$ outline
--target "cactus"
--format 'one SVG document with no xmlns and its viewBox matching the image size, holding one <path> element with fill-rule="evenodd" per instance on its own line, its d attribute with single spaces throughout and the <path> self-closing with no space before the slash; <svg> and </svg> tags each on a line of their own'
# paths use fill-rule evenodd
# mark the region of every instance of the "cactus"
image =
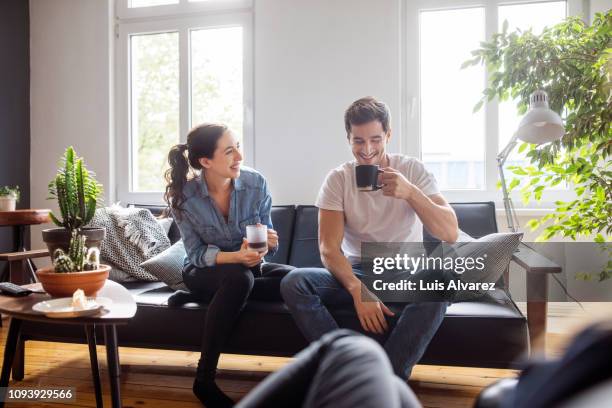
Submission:
<svg viewBox="0 0 612 408">
<path fill-rule="evenodd" d="M 83 270 L 94 270 L 99 269 L 99 254 L 100 252 L 98 248 L 93 247 L 88 249 L 86 260 L 83 267 Z"/>
<path fill-rule="evenodd" d="M 90 248 L 89 251 L 85 245 L 86 237 L 78 232 L 79 231 L 73 229 L 69 246 L 68 255 L 61 249 L 56 249 L 53 254 L 53 264 L 56 272 L 77 272 L 85 270 L 94 270 L 99 268 L 99 250 L 96 248 Z"/>
<path fill-rule="evenodd" d="M 83 159 L 78 157 L 72 147 L 68 147 L 65 152 L 61 162 L 62 168 L 59 169 L 57 175 L 48 185 L 49 195 L 48 199 L 57 199 L 61 215 L 61 221 L 56 215 L 51 212 L 50 217 L 55 224 L 59 227 L 63 227 L 70 230 L 77 230 L 87 225 L 93 217 L 102 192 L 102 187 L 94 178 L 95 174 L 87 170 L 83 163 Z"/>
<path fill-rule="evenodd" d="M 53 257 L 53 263 L 55 272 L 70 272 L 74 271 L 74 264 L 68 255 L 61 249 L 55 249 Z"/>
</svg>

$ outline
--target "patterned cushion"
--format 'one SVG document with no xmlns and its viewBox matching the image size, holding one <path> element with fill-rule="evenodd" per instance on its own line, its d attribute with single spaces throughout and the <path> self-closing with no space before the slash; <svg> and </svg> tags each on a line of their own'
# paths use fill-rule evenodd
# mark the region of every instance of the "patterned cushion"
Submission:
<svg viewBox="0 0 612 408">
<path fill-rule="evenodd" d="M 125 208 L 116 205 L 97 209 L 91 224 L 92 227 L 101 227 L 106 229 L 106 237 L 100 247 L 102 263 L 109 264 L 114 268 L 121 270 L 137 280 L 154 281 L 158 279 L 139 266 L 143 262 L 170 247 L 170 242 L 162 226 L 157 222 L 152 214 L 148 209 L 130 208 Z"/>
<path fill-rule="evenodd" d="M 476 268 L 457 275 L 462 282 L 469 282 L 480 283 L 487 282 L 494 283 L 499 281 L 509 264 L 513 253 L 519 244 L 523 235 L 522 233 L 493 233 L 480 238 L 465 242 L 467 239 L 460 239 L 457 244 L 453 245 L 454 257 L 475 258 L 483 257 L 484 268 L 481 271 Z M 483 291 L 457 291 L 454 301 L 463 301 L 470 300 L 485 294 Z"/>
<path fill-rule="evenodd" d="M 141 267 L 161 281 L 165 283 L 171 288 L 175 290 L 185 290 L 187 289 L 183 282 L 182 274 L 183 264 L 186 253 L 182 239 L 169 248 L 152 258 L 140 264 Z"/>
</svg>

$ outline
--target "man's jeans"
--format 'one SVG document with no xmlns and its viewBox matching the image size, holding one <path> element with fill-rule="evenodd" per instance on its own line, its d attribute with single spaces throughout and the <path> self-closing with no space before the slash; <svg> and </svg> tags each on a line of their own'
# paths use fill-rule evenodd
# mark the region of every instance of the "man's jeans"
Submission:
<svg viewBox="0 0 612 408">
<path fill-rule="evenodd" d="M 281 295 L 291 312 L 298 327 L 309 342 L 316 341 L 325 334 L 340 328 L 328 310 L 328 306 L 354 305 L 352 296 L 330 272 L 323 268 L 298 268 L 286 275 L 281 282 Z M 388 355 L 396 375 L 405 379 L 409 377 L 413 367 L 420 359 L 444 318 L 449 303 L 444 301 L 401 304 L 393 317 L 386 317 L 390 327 L 390 333 L 383 345 Z M 354 265 L 353 271 L 361 281 L 370 278 Z"/>
</svg>

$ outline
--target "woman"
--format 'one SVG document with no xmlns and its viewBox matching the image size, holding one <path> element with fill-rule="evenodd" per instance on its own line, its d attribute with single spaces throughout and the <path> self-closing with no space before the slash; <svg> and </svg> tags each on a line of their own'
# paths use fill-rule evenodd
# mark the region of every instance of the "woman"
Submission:
<svg viewBox="0 0 612 408">
<path fill-rule="evenodd" d="M 170 167 L 166 173 L 167 184 L 165 198 L 179 227 L 187 254 L 183 271 L 183 279 L 191 294 L 179 291 L 169 299 L 169 304 L 182 304 L 192 295 L 208 302 L 200 359 L 193 388 L 194 394 L 208 407 L 225 407 L 233 405 L 233 401 L 218 388 L 214 380 L 219 355 L 247 299 L 282 301 L 280 294 L 280 281 L 293 267 L 262 262 L 267 252 L 261 253 L 247 249 L 246 226 L 260 223 L 268 226 L 267 244 L 269 252 L 274 253 L 278 246 L 278 234 L 272 229 L 271 216 L 271 197 L 264 177 L 253 169 L 241 168 L 242 156 L 239 143 L 226 126 L 217 124 L 202 124 L 189 132 L 187 143 L 174 146 L 168 156 Z"/>
</svg>

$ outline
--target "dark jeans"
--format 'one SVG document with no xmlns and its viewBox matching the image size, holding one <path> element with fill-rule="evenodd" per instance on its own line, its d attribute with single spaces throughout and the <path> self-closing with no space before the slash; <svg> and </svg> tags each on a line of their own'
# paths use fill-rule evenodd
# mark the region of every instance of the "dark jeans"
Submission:
<svg viewBox="0 0 612 408">
<path fill-rule="evenodd" d="M 353 305 L 353 298 L 337 279 L 325 268 L 300 268 L 294 270 L 283 279 L 281 286 L 281 293 L 297 325 L 308 341 L 315 341 L 325 334 L 340 328 L 327 307 Z M 406 380 L 410 375 L 413 367 L 422 357 L 444 318 L 449 301 L 429 301 L 394 305 L 400 307 L 392 318 L 386 317 L 390 327 L 389 333 L 384 342 L 384 346 L 396 374 Z M 369 278 L 354 265 L 354 273 L 362 281 Z"/>
<path fill-rule="evenodd" d="M 299 407 L 368 408 L 405 408 L 421 406 L 416 397 L 405 382 L 395 376 L 388 359 L 381 347 L 373 340 L 348 330 L 341 329 L 327 334 L 296 355 L 294 361 L 266 378 L 237 404 L 236 408 Z"/>
<path fill-rule="evenodd" d="M 220 353 L 227 341 L 233 327 L 248 298 L 263 301 L 282 301 L 280 294 L 280 283 L 283 277 L 294 268 L 290 266 L 271 263 L 265 263 L 258 267 L 249 268 L 240 264 L 224 264 L 203 268 L 196 268 L 190 265 L 183 270 L 183 280 L 188 289 L 208 304 L 201 348 L 201 356 L 198 366 L 197 377 L 201 380 L 209 380 L 214 377 Z"/>
</svg>

